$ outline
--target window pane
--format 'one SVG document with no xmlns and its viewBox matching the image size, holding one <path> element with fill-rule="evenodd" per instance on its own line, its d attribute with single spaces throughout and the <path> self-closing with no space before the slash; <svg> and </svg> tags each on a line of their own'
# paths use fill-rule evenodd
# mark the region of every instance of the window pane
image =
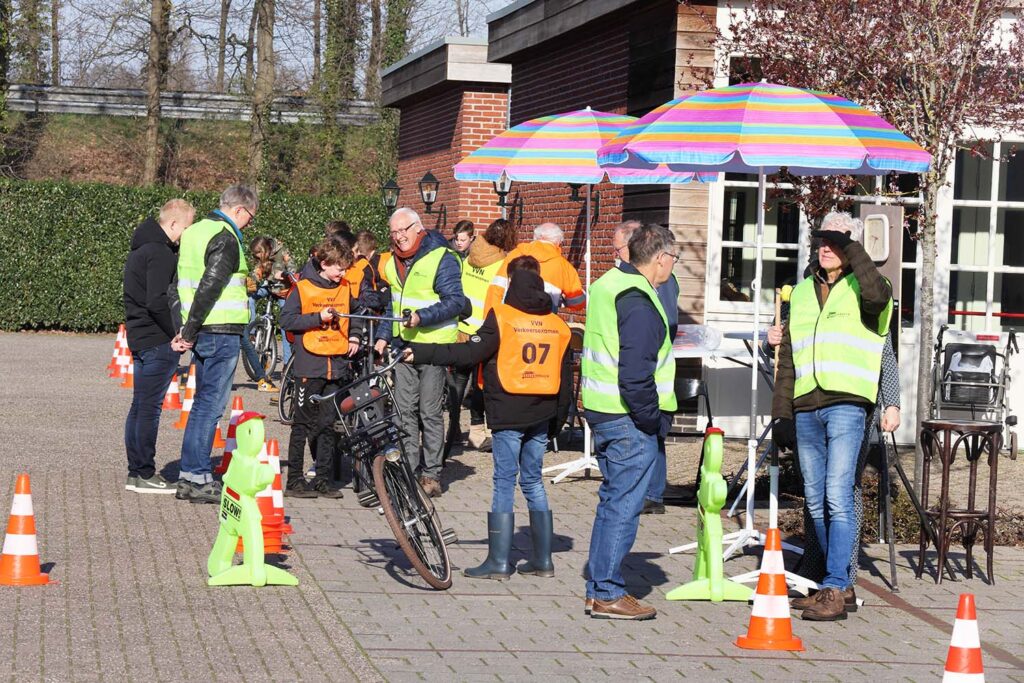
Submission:
<svg viewBox="0 0 1024 683">
<path fill-rule="evenodd" d="M 957 152 L 955 168 L 954 199 L 980 200 L 989 200 L 991 196 L 992 174 L 992 166 L 991 155 L 993 150 L 991 144 L 983 146 L 986 156 L 976 155 L 967 150 L 961 150 Z"/>
<path fill-rule="evenodd" d="M 917 174 L 898 174 L 894 173 L 885 177 L 884 182 L 886 191 L 896 191 L 905 196 L 916 196 L 918 192 L 920 176 Z"/>
<path fill-rule="evenodd" d="M 898 303 L 900 313 L 901 327 L 914 327 L 914 312 L 916 304 L 916 270 L 912 269 L 902 269 L 902 298 Z"/>
<path fill-rule="evenodd" d="M 751 283 L 754 277 L 755 261 L 755 248 L 723 248 L 722 273 L 720 295 L 721 301 L 751 301 Z M 763 249 L 762 303 L 773 305 L 775 295 L 774 290 L 786 284 L 795 284 L 797 275 L 796 250 Z M 766 315 L 771 315 L 771 311 L 765 308 Z"/>
<path fill-rule="evenodd" d="M 902 263 L 916 263 L 918 241 L 910 235 L 916 235 L 918 228 L 918 222 L 916 216 L 909 216 L 906 220 L 907 227 L 903 228 L 903 244 Z"/>
<path fill-rule="evenodd" d="M 724 211 L 722 237 L 723 241 L 740 241 L 753 243 L 756 239 L 757 217 L 757 188 L 726 188 L 724 195 Z M 790 203 L 776 199 L 768 201 L 768 208 L 765 215 L 765 227 L 764 242 L 797 243 L 799 238 L 799 210 Z"/>
<path fill-rule="evenodd" d="M 1018 332 L 1024 332 L 1024 274 L 1004 274 L 996 273 L 994 283 L 994 291 L 993 312 L 998 313 L 1004 313 L 1003 317 L 996 318 L 1003 331 L 1014 330 Z"/>
<path fill-rule="evenodd" d="M 949 304 L 949 312 L 948 321 L 951 326 L 966 330 L 976 330 L 985 329 L 984 316 L 986 305 L 986 273 L 954 271 L 950 273 Z"/>
<path fill-rule="evenodd" d="M 990 208 L 956 207 L 953 212 L 951 256 L 951 262 L 961 265 L 988 265 L 989 226 Z"/>
<path fill-rule="evenodd" d="M 1008 266 L 1024 266 L 1024 210 L 1020 209 L 1009 210 L 1000 208 L 997 212 L 996 245 L 996 261 Z M 1002 256 L 998 255 L 1001 250 Z"/>
<path fill-rule="evenodd" d="M 1002 162 L 998 197 L 999 201 L 1024 201 L 1024 149 L 1019 149 L 1014 156 Z M 1004 142 L 1002 146 L 1002 154 L 1005 158 L 1014 146 L 1024 146 L 1020 143 Z"/>
</svg>

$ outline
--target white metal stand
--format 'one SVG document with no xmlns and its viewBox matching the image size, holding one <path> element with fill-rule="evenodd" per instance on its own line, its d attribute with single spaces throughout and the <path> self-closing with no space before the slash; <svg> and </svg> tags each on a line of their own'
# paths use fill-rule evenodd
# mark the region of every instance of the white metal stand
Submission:
<svg viewBox="0 0 1024 683">
<path fill-rule="evenodd" d="M 590 469 L 599 470 L 597 460 L 593 457 L 592 434 L 589 426 L 584 417 L 584 452 L 582 457 L 566 463 L 543 468 L 542 473 L 561 472 L 552 478 L 552 484 L 556 484 L 569 476 L 583 472 L 586 477 L 590 477 Z M 591 283 L 591 203 L 592 187 L 589 183 L 586 187 L 586 247 L 584 256 L 587 300 L 587 305 L 589 308 L 589 287 Z"/>
</svg>

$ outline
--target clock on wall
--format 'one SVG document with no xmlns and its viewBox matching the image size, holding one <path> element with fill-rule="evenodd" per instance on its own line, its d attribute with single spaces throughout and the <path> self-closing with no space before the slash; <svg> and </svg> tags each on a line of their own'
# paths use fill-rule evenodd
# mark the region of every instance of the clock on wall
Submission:
<svg viewBox="0 0 1024 683">
<path fill-rule="evenodd" d="M 889 258 L 889 229 L 890 225 L 888 216 L 883 214 L 871 214 L 863 217 L 864 229 L 863 242 L 865 250 L 875 263 L 884 263 Z"/>
</svg>

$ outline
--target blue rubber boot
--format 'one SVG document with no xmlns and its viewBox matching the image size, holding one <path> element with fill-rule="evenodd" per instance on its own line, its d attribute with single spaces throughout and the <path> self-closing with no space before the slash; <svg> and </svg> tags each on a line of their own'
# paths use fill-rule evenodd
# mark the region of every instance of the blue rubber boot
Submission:
<svg viewBox="0 0 1024 683">
<path fill-rule="evenodd" d="M 476 567 L 463 570 L 463 575 L 469 578 L 504 580 L 508 580 L 515 570 L 508 562 L 514 530 L 514 513 L 488 513 L 488 556 L 484 563 Z"/>
<path fill-rule="evenodd" d="M 554 566 L 551 558 L 553 530 L 553 517 L 551 511 L 530 511 L 529 515 L 530 521 L 532 548 L 529 560 L 518 566 L 518 573 L 546 578 L 554 577 Z"/>
</svg>

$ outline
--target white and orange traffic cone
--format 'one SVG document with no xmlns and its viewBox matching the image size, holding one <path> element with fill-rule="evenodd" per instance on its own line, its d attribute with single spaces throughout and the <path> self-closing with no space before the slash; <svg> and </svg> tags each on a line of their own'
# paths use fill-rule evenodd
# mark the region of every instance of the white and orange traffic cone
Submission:
<svg viewBox="0 0 1024 683">
<path fill-rule="evenodd" d="M 127 362 L 123 372 L 123 381 L 119 386 L 123 388 L 133 389 L 134 385 L 134 360 L 129 350 L 127 353 Z"/>
<path fill-rule="evenodd" d="M 178 422 L 173 425 L 175 429 L 183 429 L 187 426 L 188 419 L 193 403 L 196 386 L 195 364 L 191 363 L 189 370 L 188 380 L 186 384 L 185 391 L 184 400 Z"/>
<path fill-rule="evenodd" d="M 283 518 L 275 513 L 273 499 L 273 483 L 255 495 L 255 499 L 262 516 L 261 524 L 263 533 L 265 554 L 277 554 L 283 552 L 285 548 L 282 539 L 282 527 Z M 258 459 L 261 464 L 269 464 L 268 442 L 265 442 L 259 454 Z M 236 548 L 237 552 L 243 552 L 243 540 L 240 535 Z"/>
<path fill-rule="evenodd" d="M 177 369 L 172 376 L 171 380 L 167 388 L 162 406 L 162 410 L 181 410 L 182 406 L 180 395 L 180 383 L 178 377 Z"/>
<path fill-rule="evenodd" d="M 735 643 L 738 647 L 746 649 L 792 651 L 804 651 L 801 640 L 793 635 L 780 532 L 778 528 L 768 528 L 759 578 L 752 609 L 747 635 L 738 637 Z"/>
<path fill-rule="evenodd" d="M 279 444 L 277 439 L 271 439 L 268 444 L 268 450 L 269 464 L 273 467 L 275 474 L 272 486 L 273 493 L 272 498 L 274 510 L 274 514 L 281 519 L 280 527 L 282 534 L 287 535 L 291 534 L 293 530 L 285 513 L 283 497 Z"/>
<path fill-rule="evenodd" d="M 118 359 L 122 345 L 126 345 L 126 329 L 124 324 L 120 324 L 116 337 L 111 360 L 107 367 L 109 377 L 117 377 L 119 372 L 118 363 Z"/>
<path fill-rule="evenodd" d="M 946 683 L 984 683 L 984 677 L 981 646 L 976 614 L 975 599 L 973 594 L 965 593 L 960 596 L 942 681 Z"/>
<path fill-rule="evenodd" d="M 214 474 L 219 475 L 225 474 L 231 461 L 233 451 L 237 447 L 236 436 L 236 428 L 239 417 L 244 411 L 242 396 L 235 395 L 232 401 L 232 405 L 227 433 L 227 437 L 223 455 L 219 464 L 213 471 Z"/>
<path fill-rule="evenodd" d="M 48 574 L 42 573 L 39 559 L 30 487 L 29 474 L 20 474 L 17 478 L 7 530 L 0 559 L 0 585 L 17 586 L 26 586 L 47 584 L 49 580 Z"/>
<path fill-rule="evenodd" d="M 227 443 L 222 434 L 219 420 L 216 425 L 212 447 L 212 448 L 217 449 L 222 449 L 226 447 Z"/>
<path fill-rule="evenodd" d="M 118 350 L 117 364 L 117 369 L 111 376 L 117 379 L 122 379 L 128 371 L 128 366 L 133 365 L 130 349 L 128 348 L 126 336 Z"/>
</svg>

